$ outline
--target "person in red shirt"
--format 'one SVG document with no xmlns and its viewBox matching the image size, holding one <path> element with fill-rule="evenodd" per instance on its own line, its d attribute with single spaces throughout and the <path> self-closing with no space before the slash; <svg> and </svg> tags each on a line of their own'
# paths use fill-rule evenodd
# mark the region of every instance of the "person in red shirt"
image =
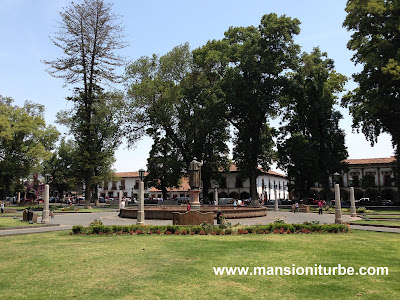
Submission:
<svg viewBox="0 0 400 300">
<path fill-rule="evenodd" d="M 191 206 L 189 202 L 187 204 L 187 211 L 190 211 L 191 210 Z"/>
<path fill-rule="evenodd" d="M 322 214 L 322 202 L 320 201 L 318 202 L 319 214 L 323 215 Z"/>
</svg>

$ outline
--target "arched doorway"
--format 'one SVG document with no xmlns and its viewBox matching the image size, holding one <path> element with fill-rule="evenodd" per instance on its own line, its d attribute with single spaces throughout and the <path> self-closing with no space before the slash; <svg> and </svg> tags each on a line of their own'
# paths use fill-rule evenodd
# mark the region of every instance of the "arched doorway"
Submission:
<svg viewBox="0 0 400 300">
<path fill-rule="evenodd" d="M 222 191 L 223 192 L 219 192 L 218 195 L 219 198 L 227 198 L 228 196 L 226 192 Z"/>
<path fill-rule="evenodd" d="M 250 197 L 249 193 L 247 192 L 242 192 L 240 195 L 240 199 L 249 199 Z"/>
<path fill-rule="evenodd" d="M 239 199 L 239 194 L 236 192 L 234 191 L 230 193 L 229 196 L 231 198 L 235 199 Z"/>
</svg>

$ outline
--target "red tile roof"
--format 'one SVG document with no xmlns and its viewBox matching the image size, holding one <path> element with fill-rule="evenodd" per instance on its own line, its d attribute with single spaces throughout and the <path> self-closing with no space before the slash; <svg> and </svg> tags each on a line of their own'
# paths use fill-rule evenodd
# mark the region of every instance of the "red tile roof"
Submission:
<svg viewBox="0 0 400 300">
<path fill-rule="evenodd" d="M 354 165 L 373 164 L 388 164 L 392 163 L 396 160 L 394 156 L 390 156 L 392 157 L 384 158 L 378 158 L 360 159 L 348 159 L 344 160 L 344 162 L 350 165 Z"/>
<path fill-rule="evenodd" d="M 263 168 L 258 168 L 261 172 L 266 173 L 270 175 L 278 176 L 282 177 L 286 177 L 286 175 L 279 173 L 275 171 L 270 171 L 272 170 L 267 171 L 267 172 L 262 169 Z M 237 166 L 235 164 L 231 164 L 230 166 L 230 170 L 228 171 L 233 172 L 237 172 L 238 170 Z"/>
<path fill-rule="evenodd" d="M 138 177 L 139 179 L 139 172 L 117 172 L 114 174 L 118 177 L 125 178 L 129 178 Z M 145 176 L 149 173 L 145 172 Z"/>
<path fill-rule="evenodd" d="M 179 186 L 180 187 L 173 187 L 172 189 L 168 188 L 167 189 L 168 192 L 179 192 L 188 191 L 190 188 L 188 180 L 188 178 L 184 177 L 181 178 L 181 182 Z M 149 190 L 149 192 L 160 192 L 162 191 L 155 188 L 156 187 L 151 187 Z"/>
</svg>

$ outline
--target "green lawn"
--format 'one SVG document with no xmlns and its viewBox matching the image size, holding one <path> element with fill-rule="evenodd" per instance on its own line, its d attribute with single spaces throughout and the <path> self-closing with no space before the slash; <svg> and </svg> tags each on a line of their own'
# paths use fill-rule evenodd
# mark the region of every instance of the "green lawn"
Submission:
<svg viewBox="0 0 400 300">
<path fill-rule="evenodd" d="M 16 219 L 15 219 L 11 217 L 6 217 L 8 218 L 0 218 L 0 228 L 9 227 L 21 227 L 25 226 L 42 225 L 40 224 L 29 224 L 28 222 L 20 221 L 20 218 Z"/>
<path fill-rule="evenodd" d="M 367 218 L 374 219 L 399 219 L 400 221 L 400 215 L 366 215 Z"/>
<path fill-rule="evenodd" d="M 377 225 L 398 226 L 399 228 L 400 226 L 400 222 L 393 221 L 379 220 L 368 220 L 370 221 L 365 220 L 361 220 L 359 221 L 353 221 L 350 223 L 355 224 L 368 224 L 372 226 Z"/>
<path fill-rule="evenodd" d="M 66 232 L 57 232 L 0 238 L 0 252 L 3 253 L 0 266 L 0 299 L 400 299 L 400 261 L 398 257 L 400 245 L 399 234 L 354 231 L 346 234 L 268 235 L 208 236 L 123 235 L 101 236 L 70 235 Z M 215 276 L 212 267 L 225 266 L 239 267 L 272 266 L 291 267 L 293 263 L 298 267 L 312 267 L 316 264 L 327 266 L 363 267 L 378 266 L 389 268 L 389 276 Z"/>
</svg>

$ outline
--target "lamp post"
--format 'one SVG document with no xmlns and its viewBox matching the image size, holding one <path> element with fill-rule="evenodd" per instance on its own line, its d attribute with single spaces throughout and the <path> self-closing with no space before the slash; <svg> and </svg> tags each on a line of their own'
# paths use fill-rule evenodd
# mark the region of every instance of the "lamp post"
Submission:
<svg viewBox="0 0 400 300">
<path fill-rule="evenodd" d="M 354 181 L 352 177 L 349 179 L 350 187 L 350 195 L 351 213 L 351 217 L 355 217 L 357 216 L 356 212 L 355 201 L 354 189 L 353 185 Z"/>
<path fill-rule="evenodd" d="M 340 174 L 337 172 L 336 172 L 333 174 L 335 183 L 334 187 L 335 193 L 335 223 L 339 224 L 343 223 L 341 207 L 340 196 L 340 188 L 338 182 L 340 178 Z"/>
<path fill-rule="evenodd" d="M 139 172 L 140 181 L 139 186 L 139 198 L 138 205 L 137 224 L 139 225 L 143 225 L 145 224 L 144 219 L 145 219 L 144 208 L 144 184 L 143 180 L 145 172 L 145 170 L 144 169 L 140 169 Z"/>
<path fill-rule="evenodd" d="M 49 208 L 49 186 L 48 184 L 51 176 L 52 175 L 48 173 L 46 174 L 45 175 L 45 180 L 46 182 L 44 192 L 44 205 L 42 215 L 42 219 L 41 223 L 46 224 L 50 223 L 49 222 L 49 213 L 50 215 Z"/>
</svg>

